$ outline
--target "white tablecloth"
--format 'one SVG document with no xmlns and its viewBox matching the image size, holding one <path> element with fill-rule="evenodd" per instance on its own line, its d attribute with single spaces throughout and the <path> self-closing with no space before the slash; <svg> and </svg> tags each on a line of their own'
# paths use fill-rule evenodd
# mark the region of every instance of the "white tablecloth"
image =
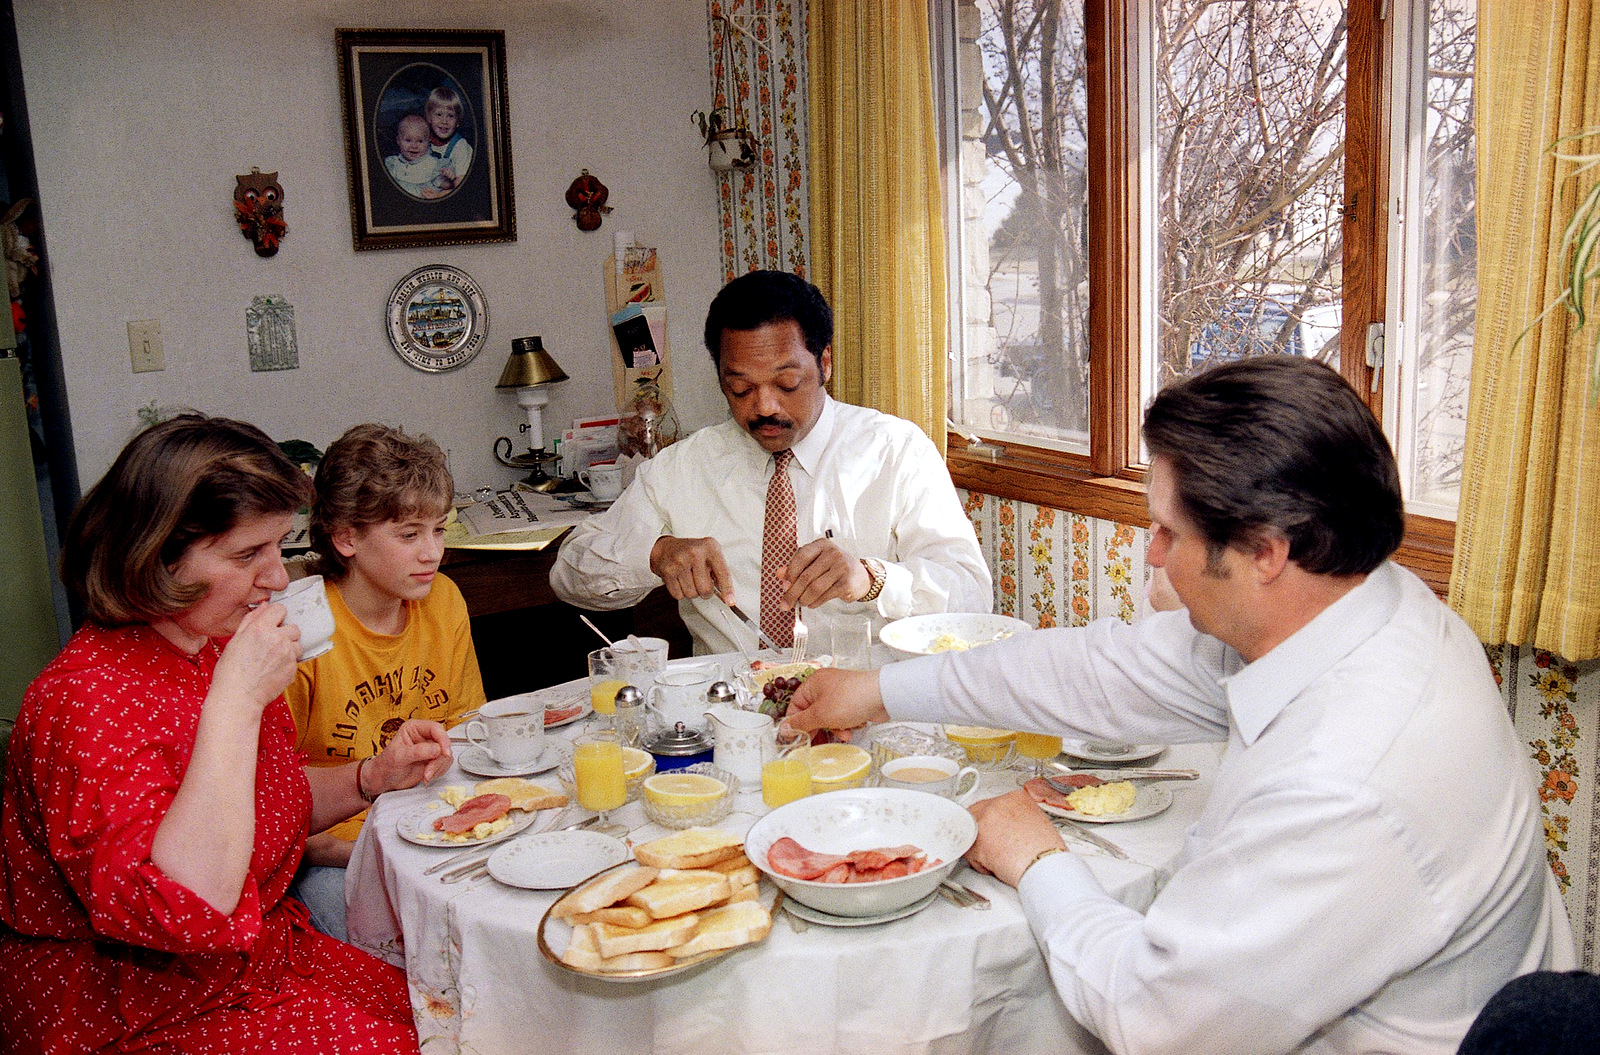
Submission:
<svg viewBox="0 0 1600 1055">
<path fill-rule="evenodd" d="M 940 899 L 915 916 L 887 924 L 849 929 L 814 925 L 796 934 L 780 916 L 767 940 L 693 971 L 656 981 L 621 983 L 578 976 L 546 962 L 536 946 L 537 924 L 557 894 L 507 888 L 490 879 L 447 885 L 421 872 L 447 854 L 400 840 L 394 828 L 398 815 L 437 794 L 437 786 L 384 795 L 372 809 L 350 863 L 347 886 L 349 940 L 407 971 L 423 1051 L 516 1055 L 527 1052 L 800 1053 L 1048 1052 L 1053 1055 L 1106 1050 L 1066 1013 L 1050 984 L 1044 963 L 1011 888 L 962 866 L 952 877 L 991 898 L 991 910 L 960 909 Z M 1147 907 L 1181 847 L 1184 833 L 1198 815 L 1218 760 L 1213 745 L 1171 748 L 1159 762 L 1201 770 L 1200 781 L 1171 783 L 1175 804 L 1156 818 L 1095 828 L 1134 858 L 1130 864 L 1073 843 L 1111 894 L 1132 907 Z M 663 834 L 634 802 L 615 813 L 639 842 Z M 743 831 L 764 811 L 758 793 L 746 793 L 722 826 Z M 992 771 L 983 779 L 986 795 L 1011 790 L 1019 775 Z M 587 693 L 585 681 L 541 691 L 551 701 Z M 471 784 L 477 779 L 454 768 L 439 783 Z M 588 814 L 573 807 L 559 821 L 567 824 Z M 530 831 L 551 827 L 557 819 L 542 817 Z M 571 736 L 585 723 L 552 732 Z"/>
</svg>

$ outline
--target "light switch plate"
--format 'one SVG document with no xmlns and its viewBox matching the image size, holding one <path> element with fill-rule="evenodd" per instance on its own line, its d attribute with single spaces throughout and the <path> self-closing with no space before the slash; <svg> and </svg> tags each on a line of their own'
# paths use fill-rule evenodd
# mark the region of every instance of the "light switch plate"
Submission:
<svg viewBox="0 0 1600 1055">
<path fill-rule="evenodd" d="M 159 321 L 155 320 L 128 321 L 127 326 L 132 372 L 144 372 L 161 371 L 165 368 Z"/>
</svg>

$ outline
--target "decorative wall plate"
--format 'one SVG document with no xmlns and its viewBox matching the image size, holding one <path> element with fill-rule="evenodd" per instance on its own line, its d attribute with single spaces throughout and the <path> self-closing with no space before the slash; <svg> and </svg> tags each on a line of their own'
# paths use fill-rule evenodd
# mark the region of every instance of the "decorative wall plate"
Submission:
<svg viewBox="0 0 1600 1055">
<path fill-rule="evenodd" d="M 389 338 L 398 355 L 415 369 L 438 373 L 458 367 L 473 359 L 485 344 L 488 331 L 488 312 L 481 288 L 464 272 L 451 266 L 431 265 L 414 270 L 396 285 L 387 302 L 386 321 Z"/>
</svg>

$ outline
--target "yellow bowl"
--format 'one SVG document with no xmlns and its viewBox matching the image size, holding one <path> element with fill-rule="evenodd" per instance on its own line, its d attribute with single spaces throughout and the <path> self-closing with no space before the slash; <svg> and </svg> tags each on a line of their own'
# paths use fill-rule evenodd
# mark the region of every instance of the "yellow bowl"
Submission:
<svg viewBox="0 0 1600 1055">
<path fill-rule="evenodd" d="M 943 726 L 945 737 L 965 750 L 969 761 L 975 764 L 996 765 L 1007 760 L 1014 748 L 1016 732 L 1008 730 L 976 726 L 948 725 Z"/>
<path fill-rule="evenodd" d="M 871 772 L 871 754 L 856 745 L 843 743 L 830 743 L 813 746 L 807 750 L 807 759 L 811 774 L 814 793 L 860 787 L 865 784 Z"/>
</svg>

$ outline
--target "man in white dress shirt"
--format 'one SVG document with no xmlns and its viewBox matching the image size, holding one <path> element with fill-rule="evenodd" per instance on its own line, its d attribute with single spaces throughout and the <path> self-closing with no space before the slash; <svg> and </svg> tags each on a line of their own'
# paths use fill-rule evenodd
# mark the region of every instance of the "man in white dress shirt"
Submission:
<svg viewBox="0 0 1600 1055">
<path fill-rule="evenodd" d="M 1393 455 L 1367 407 L 1334 371 L 1299 358 L 1269 357 L 1221 366 L 1161 392 L 1143 425 L 1149 450 L 1150 565 L 1164 569 L 1188 611 L 1159 612 L 1132 626 L 1106 619 L 1083 628 L 1036 631 L 974 651 L 898 663 L 875 673 L 825 672 L 803 684 L 788 718 L 797 728 L 850 728 L 870 719 L 956 720 L 1135 743 L 1225 742 L 1211 794 L 1168 881 L 1143 915 L 1110 899 L 1024 790 L 973 805 L 980 832 L 968 860 L 1015 887 L 1066 1008 L 1116 1052 L 1454 1052 L 1477 1012 L 1508 979 L 1532 971 L 1576 966 L 1570 924 L 1549 866 L 1532 766 L 1508 719 L 1479 642 L 1416 576 L 1387 560 L 1404 535 L 1401 493 Z"/>
<path fill-rule="evenodd" d="M 663 582 L 676 600 L 699 654 L 754 649 L 755 636 L 731 616 L 724 602 L 736 603 L 754 619 L 770 627 L 773 613 L 761 611 L 763 534 L 769 490 L 781 451 L 793 493 L 798 548 L 782 573 L 783 591 L 773 607 L 786 615 L 797 606 L 874 622 L 937 611 L 991 612 L 992 579 L 938 449 L 916 426 L 899 418 L 831 400 L 824 387 L 832 372 L 832 313 L 818 289 L 796 275 L 760 270 L 733 280 L 712 300 L 704 334 L 732 419 L 699 431 L 640 464 L 635 478 L 611 508 L 575 529 L 563 545 L 550 577 L 556 595 L 583 608 L 606 610 L 631 606 Z"/>
</svg>

